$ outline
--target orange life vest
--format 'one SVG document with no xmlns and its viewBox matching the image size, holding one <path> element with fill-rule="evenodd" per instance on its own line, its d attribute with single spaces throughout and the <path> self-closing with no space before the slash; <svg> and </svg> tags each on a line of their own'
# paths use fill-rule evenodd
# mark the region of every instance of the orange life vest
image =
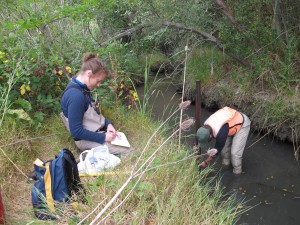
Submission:
<svg viewBox="0 0 300 225">
<path fill-rule="evenodd" d="M 212 128 L 214 139 L 217 135 L 222 126 L 226 123 L 230 124 L 229 125 L 229 131 L 228 136 L 232 136 L 238 132 L 241 128 L 243 124 L 243 117 L 241 113 L 229 107 L 225 107 L 212 114 L 204 123 L 204 125 L 208 125 Z"/>
</svg>

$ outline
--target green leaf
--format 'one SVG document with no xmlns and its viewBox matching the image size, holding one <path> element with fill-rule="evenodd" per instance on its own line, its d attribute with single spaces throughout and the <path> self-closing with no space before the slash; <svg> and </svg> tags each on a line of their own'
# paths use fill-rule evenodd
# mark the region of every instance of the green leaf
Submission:
<svg viewBox="0 0 300 225">
<path fill-rule="evenodd" d="M 43 121 L 45 114 L 41 112 L 36 112 L 34 115 L 34 120 L 39 121 L 39 122 Z"/>
<path fill-rule="evenodd" d="M 28 114 L 22 109 L 10 109 L 12 110 L 8 110 L 7 113 L 8 114 L 13 115 L 17 115 L 18 119 L 22 119 L 27 121 L 31 121 L 32 120 Z"/>
<path fill-rule="evenodd" d="M 18 99 L 13 103 L 19 105 L 20 105 L 24 110 L 29 111 L 32 109 L 32 106 L 30 102 L 24 99 L 18 98 L 20 99 Z"/>
</svg>

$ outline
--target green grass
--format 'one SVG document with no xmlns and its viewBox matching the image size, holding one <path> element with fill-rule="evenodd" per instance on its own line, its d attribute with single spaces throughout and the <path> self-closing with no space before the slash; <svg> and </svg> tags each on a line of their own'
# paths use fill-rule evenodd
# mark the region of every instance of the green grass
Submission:
<svg viewBox="0 0 300 225">
<path fill-rule="evenodd" d="M 128 198 L 117 210 L 107 217 L 106 224 L 228 224 L 233 224 L 243 211 L 243 204 L 236 201 L 233 196 L 226 199 L 218 179 L 210 176 L 211 168 L 199 172 L 195 158 L 171 164 L 188 156 L 191 150 L 184 146 L 178 147 L 176 138 L 165 145 L 158 151 L 150 167 L 157 167 L 147 171 L 141 179 L 133 178 L 117 199 L 106 212 L 104 216 L 121 202 L 134 186 L 135 188 Z M 121 127 L 136 150 L 134 154 L 121 157 L 122 163 L 115 171 L 122 171 L 115 175 L 104 175 L 93 178 L 81 178 L 87 190 L 88 205 L 79 204 L 77 214 L 67 213 L 56 222 L 49 222 L 49 224 L 76 224 L 92 211 L 103 199 L 104 202 L 95 213 L 90 216 L 84 224 L 91 222 L 98 212 L 102 209 L 128 178 L 129 174 L 123 172 L 130 172 L 138 157 L 142 158 L 139 166 L 158 148 L 167 137 L 166 129 L 162 129 L 151 142 L 144 154 L 140 157 L 142 150 L 154 131 L 159 125 L 147 118 L 144 114 L 132 111 L 127 113 L 120 107 L 117 112 L 105 110 L 105 115 L 114 121 L 117 128 Z M 37 156 L 45 160 L 52 158 L 63 147 L 69 147 L 77 157 L 78 152 L 58 116 L 52 116 L 45 121 L 42 129 L 37 132 L 32 132 L 29 127 L 18 126 L 15 121 L 5 121 L 0 134 L 5 134 L 10 130 L 13 135 L 7 144 L 26 138 L 52 134 L 58 134 L 51 137 L 28 142 L 22 151 L 27 157 L 20 157 L 20 150 L 12 146 L 3 148 L 7 155 L 12 158 L 20 169 L 26 173 L 32 170 L 32 163 Z M 30 192 L 31 186 L 20 172 L 2 156 L 0 169 L 5 181 L 2 187 L 2 192 L 6 209 L 6 217 L 9 224 L 24 224 L 28 223 L 39 224 L 45 224 L 35 219 L 31 211 Z M 1 135 L 2 139 L 6 135 Z M 16 188 L 11 189 L 12 185 Z"/>
</svg>

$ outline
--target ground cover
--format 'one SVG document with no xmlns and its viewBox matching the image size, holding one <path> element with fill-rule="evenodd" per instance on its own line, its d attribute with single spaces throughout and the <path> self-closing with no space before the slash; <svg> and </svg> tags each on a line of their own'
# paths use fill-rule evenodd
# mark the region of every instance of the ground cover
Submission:
<svg viewBox="0 0 300 225">
<path fill-rule="evenodd" d="M 177 138 L 173 138 L 170 142 L 166 143 L 157 153 L 141 179 L 133 178 L 121 194 L 104 215 L 108 215 L 104 223 L 109 224 L 233 224 L 245 208 L 243 204 L 236 201 L 234 195 L 223 197 L 223 191 L 217 179 L 209 177 L 210 168 L 199 173 L 195 156 L 192 150 L 178 144 Z M 32 184 L 27 181 L 26 174 L 32 170 L 32 163 L 36 157 L 46 160 L 53 157 L 63 147 L 69 148 L 78 157 L 78 153 L 73 142 L 60 120 L 59 116 L 55 115 L 45 120 L 43 128 L 37 131 L 33 131 L 28 127 L 17 121 L 5 121 L 1 129 L 2 144 L 1 173 L 2 192 L 6 213 L 7 224 L 45 224 L 45 222 L 36 220 L 33 216 L 30 199 L 30 191 Z M 156 122 L 152 121 L 144 115 L 133 111 L 129 112 L 117 110 L 107 110 L 107 114 L 115 121 L 115 126 L 126 132 L 132 144 L 136 149 L 137 153 L 121 157 L 122 163 L 116 170 L 120 172 L 113 176 L 105 175 L 94 178 L 81 178 L 87 190 L 88 205 L 79 204 L 77 213 L 65 213 L 53 224 L 77 224 L 95 208 L 99 207 L 83 224 L 91 222 L 127 179 L 129 173 L 139 157 L 142 159 L 137 166 L 141 165 L 153 152 L 157 150 L 168 137 L 168 128 L 164 127 L 157 133 L 142 156 L 142 151 L 155 129 L 160 125 Z M 109 216 L 108 212 L 119 204 L 131 192 L 128 199 L 122 204 Z M 10 133 L 10 138 L 4 138 L 8 132 Z M 15 165 L 7 159 L 12 159 Z M 27 141 L 23 139 L 32 139 Z"/>
</svg>

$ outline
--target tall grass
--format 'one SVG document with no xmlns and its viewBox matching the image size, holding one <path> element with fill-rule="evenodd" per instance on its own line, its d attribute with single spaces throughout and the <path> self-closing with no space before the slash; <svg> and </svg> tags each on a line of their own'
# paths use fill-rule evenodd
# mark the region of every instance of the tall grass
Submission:
<svg viewBox="0 0 300 225">
<path fill-rule="evenodd" d="M 138 95 L 137 102 L 138 103 L 137 107 L 140 113 L 147 115 L 151 112 L 150 105 L 149 101 L 154 99 L 157 97 L 158 93 L 155 89 L 158 84 L 162 81 L 162 79 L 158 79 L 158 73 L 153 77 L 149 77 L 151 76 L 150 74 L 151 58 L 150 60 L 146 59 L 146 63 L 144 71 L 144 77 L 143 91 L 139 97 Z M 133 82 L 132 83 L 133 87 L 136 93 L 138 93 L 136 88 Z"/>
<path fill-rule="evenodd" d="M 138 182 L 137 178 L 132 179 L 122 193 L 110 207 L 111 210 L 118 205 L 131 190 L 132 192 L 123 204 L 113 213 L 105 219 L 104 224 L 233 224 L 242 211 L 242 204 L 237 202 L 233 197 L 225 198 L 220 184 L 217 178 L 209 177 L 210 168 L 199 173 L 195 157 L 188 157 L 194 154 L 191 150 L 183 146 L 178 149 L 177 138 L 168 142 L 155 156 L 149 168 L 153 168 L 145 172 L 143 178 Z M 90 215 L 84 223 L 89 223 L 100 211 L 127 179 L 131 170 L 137 159 L 141 156 L 141 161 L 146 160 L 161 144 L 166 138 L 165 129 L 157 133 L 142 156 L 141 151 L 159 124 L 150 120 L 143 113 L 122 111 L 121 115 L 111 111 L 104 112 L 115 122 L 115 127 L 123 127 L 131 143 L 136 149 L 135 153 L 121 156 L 122 163 L 115 171 L 119 171 L 114 175 L 108 174 L 93 178 L 87 177 L 81 179 L 87 189 L 88 205 L 80 204 L 76 213 L 66 213 L 57 221 L 49 224 L 76 224 L 96 208 L 95 212 Z M 5 165 L 6 170 L 1 170 L 5 183 L 3 187 L 4 203 L 7 210 L 6 216 L 9 224 L 25 224 L 30 223 L 43 224 L 35 219 L 31 211 L 30 192 L 31 185 L 17 171 L 11 172 L 9 163 L 2 158 L 1 165 Z M 37 156 L 45 160 L 53 157 L 63 146 L 71 149 L 76 156 L 78 152 L 69 138 L 58 116 L 54 116 L 47 120 L 39 134 L 27 133 L 27 135 L 41 135 L 57 133 L 61 134 L 34 142 L 28 142 L 27 157 L 16 161 L 25 172 L 32 170 L 32 163 Z M 20 128 L 16 130 L 14 138 L 21 132 L 26 133 L 27 127 Z M 8 154 L 16 154 L 17 149 L 11 148 L 6 150 Z M 9 126 L 5 126 L 2 133 L 8 132 Z M 10 189 L 11 185 L 14 185 L 14 190 Z M 114 121 L 115 116 L 120 119 Z"/>
</svg>

